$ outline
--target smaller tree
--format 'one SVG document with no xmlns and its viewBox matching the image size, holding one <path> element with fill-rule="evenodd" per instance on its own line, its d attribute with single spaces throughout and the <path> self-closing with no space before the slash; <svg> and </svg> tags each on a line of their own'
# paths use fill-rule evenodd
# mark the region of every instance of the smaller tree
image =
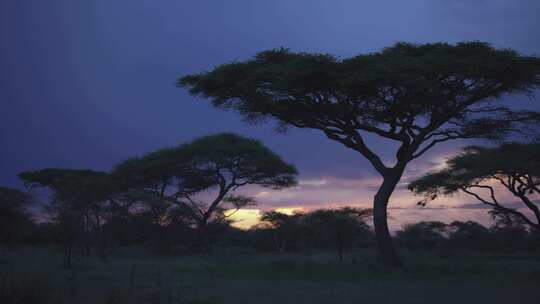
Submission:
<svg viewBox="0 0 540 304">
<path fill-rule="evenodd" d="M 33 225 L 30 213 L 28 211 L 28 206 L 34 202 L 31 196 L 16 189 L 5 187 L 0 187 L 0 242 L 9 246 L 20 239 L 23 233 L 28 231 Z"/>
<path fill-rule="evenodd" d="M 396 234 L 398 241 L 407 247 L 427 249 L 428 248 L 432 249 L 441 246 L 446 239 L 447 225 L 444 223 L 436 221 L 427 221 L 404 225 L 403 229 Z"/>
<path fill-rule="evenodd" d="M 528 231 L 526 223 L 520 218 L 516 217 L 509 221 L 506 217 L 503 219 L 495 218 L 495 224 L 490 229 L 490 231 L 493 236 L 494 241 L 494 245 L 495 245 L 502 249 L 519 250 L 526 249 L 532 244 L 529 244 L 530 237 L 532 232 Z M 535 231 L 540 231 L 540 230 L 535 229 Z"/>
<path fill-rule="evenodd" d="M 272 237 L 275 249 L 278 253 L 283 253 L 298 244 L 294 244 L 299 242 L 301 231 L 301 221 L 304 216 L 304 213 L 296 212 L 290 215 L 273 210 L 265 212 L 260 218 L 262 225 L 259 225 L 258 229 L 265 228 L 270 228 L 272 232 Z"/>
<path fill-rule="evenodd" d="M 344 253 L 344 249 L 352 247 L 355 239 L 362 238 L 368 238 L 372 231 L 364 221 L 372 216 L 372 209 L 365 209 L 345 207 L 340 209 L 320 209 L 306 214 L 304 221 L 307 230 L 311 231 L 311 233 L 317 239 L 334 243 L 337 249 L 339 261 L 343 261 Z"/>
<path fill-rule="evenodd" d="M 492 248 L 494 244 L 492 236 L 487 228 L 476 222 L 470 221 L 463 222 L 461 221 L 454 221 L 448 225 L 448 237 L 449 247 L 452 249 L 476 249 L 476 250 Z"/>
<path fill-rule="evenodd" d="M 514 218 L 518 218 L 534 229 L 540 229 L 540 210 L 538 206 L 540 195 L 540 143 L 529 144 L 508 143 L 497 147 L 489 148 L 474 146 L 468 147 L 460 154 L 448 160 L 444 169 L 427 174 L 409 184 L 409 189 L 426 197 L 418 204 L 423 205 L 441 195 L 450 195 L 459 191 L 468 194 L 487 206 L 491 207 L 491 214 L 495 217 L 503 217 L 510 221 Z M 521 203 L 519 208 L 500 201 L 495 193 L 500 189 L 504 189 L 518 199 Z M 528 213 L 521 211 L 520 207 L 528 209 Z"/>
<path fill-rule="evenodd" d="M 201 243 L 206 242 L 205 237 L 209 222 L 220 222 L 226 219 L 225 210 L 230 208 L 238 210 L 255 202 L 251 197 L 230 193 L 241 187 L 248 185 L 255 185 L 277 189 L 295 185 L 297 172 L 294 166 L 288 164 L 257 140 L 230 133 L 223 133 L 199 138 L 189 143 L 175 147 L 158 150 L 139 158 L 132 158 L 116 166 L 112 173 L 126 181 L 132 191 L 138 191 L 162 200 L 176 207 L 176 213 L 189 215 L 198 230 Z"/>
<path fill-rule="evenodd" d="M 46 209 L 52 220 L 57 223 L 58 234 L 65 247 L 65 256 L 64 267 L 71 268 L 72 249 L 76 242 L 83 242 L 88 255 L 92 238 L 97 241 L 101 256 L 104 257 L 104 237 L 102 230 L 106 215 L 109 211 L 115 197 L 123 189 L 123 185 L 106 173 L 89 170 L 65 169 L 43 169 L 43 170 L 24 172 L 18 175 L 30 188 L 37 187 L 44 187 L 53 191 L 52 199 Z"/>
</svg>

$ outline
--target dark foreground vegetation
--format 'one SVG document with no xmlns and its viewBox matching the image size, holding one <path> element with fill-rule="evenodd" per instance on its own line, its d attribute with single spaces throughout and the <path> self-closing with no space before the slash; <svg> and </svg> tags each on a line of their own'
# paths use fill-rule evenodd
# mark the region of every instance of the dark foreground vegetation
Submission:
<svg viewBox="0 0 540 304">
<path fill-rule="evenodd" d="M 152 254 L 137 248 L 120 248 L 105 261 L 92 257 L 86 258 L 77 253 L 71 269 L 61 268 L 62 256 L 57 250 L 29 248 L 2 252 L 0 259 L 0 302 L 7 304 L 18 303 L 79 303 L 83 304 L 108 303 L 277 303 L 389 303 L 397 301 L 404 303 L 533 303 L 538 300 L 538 285 L 540 281 L 540 264 L 537 253 L 512 251 L 504 253 L 469 251 L 457 251 L 449 254 L 439 251 L 401 250 L 408 263 L 400 270 L 381 268 L 374 258 L 375 253 L 370 250 L 357 250 L 348 255 L 346 261 L 338 262 L 333 254 L 317 253 L 277 254 L 256 254 L 246 248 L 225 248 L 208 255 L 167 256 Z"/>
</svg>

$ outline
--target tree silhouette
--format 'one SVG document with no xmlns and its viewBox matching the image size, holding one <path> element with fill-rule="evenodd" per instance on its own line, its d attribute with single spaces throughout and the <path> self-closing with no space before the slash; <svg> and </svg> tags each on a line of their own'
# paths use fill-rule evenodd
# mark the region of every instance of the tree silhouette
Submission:
<svg viewBox="0 0 540 304">
<path fill-rule="evenodd" d="M 345 247 L 351 247 L 355 237 L 360 236 L 368 239 L 371 233 L 369 226 L 363 221 L 372 215 L 372 209 L 365 209 L 345 207 L 338 209 L 321 209 L 313 211 L 305 215 L 304 224 L 309 231 L 317 238 L 328 240 L 335 243 L 337 249 L 339 261 L 343 261 Z"/>
<path fill-rule="evenodd" d="M 88 255 L 92 236 L 97 242 L 100 256 L 105 257 L 105 240 L 102 230 L 106 214 L 110 211 L 110 207 L 115 204 L 115 196 L 122 192 L 125 186 L 108 174 L 108 173 L 90 170 L 64 169 L 44 169 L 20 173 L 19 177 L 30 187 L 46 187 L 53 191 L 53 197 L 46 209 L 49 214 L 58 225 L 60 236 L 63 240 L 66 252 L 64 267 L 71 267 L 71 257 L 72 249 L 75 243 L 82 240 L 85 244 Z"/>
<path fill-rule="evenodd" d="M 321 130 L 328 137 L 358 152 L 365 157 L 384 180 L 374 198 L 374 225 L 380 258 L 387 265 L 400 265 L 387 227 L 387 208 L 388 202 L 408 163 L 417 158 L 439 143 L 455 139 L 503 137 L 512 131 L 526 130 L 515 125 L 529 123 L 538 119 L 539 113 L 524 111 L 514 111 L 496 102 L 497 97 L 514 93 L 532 93 L 540 84 L 540 59 L 524 56 L 510 49 L 495 49 L 483 42 L 465 42 L 454 45 L 439 43 L 418 45 L 406 43 L 398 43 L 379 52 L 342 59 L 326 54 L 293 53 L 285 48 L 261 52 L 249 60 L 221 65 L 208 72 L 181 77 L 177 82 L 181 86 L 188 87 L 191 94 L 209 98 L 215 107 L 237 111 L 249 122 L 260 122 L 271 118 L 278 122 L 278 131 L 291 126 Z M 365 134 L 376 135 L 397 144 L 394 163 L 387 165 L 365 140 Z"/>
<path fill-rule="evenodd" d="M 439 194 L 448 195 L 461 191 L 473 197 L 480 202 L 490 207 L 493 215 L 503 220 L 510 221 L 521 220 L 533 228 L 540 230 L 540 211 L 538 204 L 540 197 L 540 144 L 507 143 L 494 148 L 489 148 L 474 146 L 468 147 L 460 154 L 446 161 L 447 167 L 441 170 L 427 174 L 409 184 L 409 188 L 417 194 L 422 194 L 426 199 L 419 203 L 424 205 L 427 201 L 435 199 Z M 495 184 L 500 186 L 522 202 L 521 207 L 527 208 L 530 212 L 531 216 L 497 199 Z"/>
<path fill-rule="evenodd" d="M 457 249 L 486 249 L 494 246 L 493 237 L 488 229 L 480 224 L 472 221 L 468 221 L 464 222 L 460 221 L 454 221 L 448 225 L 449 243 L 450 248 Z"/>
<path fill-rule="evenodd" d="M 20 239 L 21 233 L 26 231 L 33 225 L 31 215 L 26 208 L 33 203 L 33 198 L 29 195 L 16 189 L 5 187 L 0 187 L 0 242 L 10 245 Z"/>
<path fill-rule="evenodd" d="M 268 211 L 263 213 L 260 219 L 262 225 L 258 228 L 267 227 L 271 229 L 274 246 L 277 252 L 284 253 L 288 248 L 299 244 L 289 244 L 300 239 L 301 229 L 302 225 L 301 222 L 304 216 L 304 213 L 296 212 L 290 215 L 273 210 L 274 211 Z"/>
<path fill-rule="evenodd" d="M 404 225 L 402 230 L 397 232 L 396 236 L 399 242 L 404 244 L 412 248 L 421 248 L 425 249 L 427 248 L 432 249 L 440 246 L 445 239 L 447 225 L 444 223 L 436 221 L 428 221 L 416 222 L 418 223 Z"/>
<path fill-rule="evenodd" d="M 206 229 L 210 221 L 216 222 L 223 221 L 228 216 L 224 212 L 223 203 L 228 203 L 229 208 L 239 209 L 255 202 L 251 197 L 230 193 L 241 187 L 248 185 L 256 185 L 278 189 L 295 185 L 297 172 L 294 166 L 286 163 L 278 156 L 258 141 L 229 133 L 222 133 L 199 138 L 189 143 L 172 148 L 162 149 L 148 154 L 142 157 L 130 159 L 116 166 L 112 174 L 124 179 L 135 190 L 158 197 L 180 209 L 177 213 L 189 214 L 197 227 L 201 238 L 201 242 L 205 241 Z M 215 190 L 212 198 L 200 198 L 200 193 Z"/>
</svg>

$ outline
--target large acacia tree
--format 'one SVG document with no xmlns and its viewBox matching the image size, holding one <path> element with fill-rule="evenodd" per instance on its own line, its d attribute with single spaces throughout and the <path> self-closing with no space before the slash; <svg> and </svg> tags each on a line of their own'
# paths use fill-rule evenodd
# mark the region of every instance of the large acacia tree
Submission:
<svg viewBox="0 0 540 304">
<path fill-rule="evenodd" d="M 532 228 L 540 230 L 540 144 L 507 143 L 497 147 L 491 148 L 474 146 L 468 147 L 460 154 L 447 160 L 445 168 L 425 175 L 409 184 L 409 188 L 417 194 L 424 195 L 425 199 L 420 202 L 422 205 L 440 195 L 450 195 L 457 192 L 465 193 L 473 197 L 480 202 L 491 208 L 491 212 L 494 216 L 507 221 L 516 220 L 527 224 Z M 515 206 L 509 205 L 510 202 L 500 199 L 501 192 L 511 194 L 513 198 L 522 203 L 518 206 L 524 208 L 529 212 L 524 212 Z"/>
<path fill-rule="evenodd" d="M 192 94 L 208 98 L 215 107 L 237 111 L 248 121 L 259 122 L 271 118 L 278 122 L 279 130 L 291 126 L 321 130 L 327 137 L 356 151 L 366 158 L 384 179 L 374 198 L 374 225 L 380 257 L 386 265 L 400 265 L 387 227 L 387 208 L 388 202 L 408 163 L 421 156 L 436 144 L 455 139 L 503 136 L 516 129 L 516 124 L 530 122 L 538 117 L 537 113 L 526 111 L 516 111 L 496 102 L 500 96 L 517 93 L 532 93 L 540 84 L 540 58 L 521 55 L 510 49 L 496 49 L 482 42 L 465 42 L 454 45 L 441 43 L 417 45 L 402 42 L 376 53 L 364 54 L 344 59 L 325 54 L 296 53 L 283 49 L 265 51 L 246 61 L 223 64 L 210 71 L 181 77 L 177 84 L 188 88 Z M 372 134 L 396 143 L 395 161 L 389 164 L 384 162 L 365 139 L 365 134 Z"/>
<path fill-rule="evenodd" d="M 198 138 L 189 143 L 180 145 L 176 147 L 157 150 L 141 157 L 133 158 L 117 165 L 113 171 L 114 175 L 123 178 L 134 191 L 160 199 L 167 204 L 175 206 L 180 213 L 189 216 L 200 232 L 201 241 L 205 241 L 205 231 L 210 221 L 222 220 L 224 215 L 223 203 L 228 203 L 228 208 L 239 209 L 255 201 L 250 197 L 231 193 L 241 187 L 248 185 L 255 185 L 277 189 L 295 185 L 297 172 L 295 167 L 287 163 L 257 140 L 230 133 L 222 133 Z"/>
</svg>

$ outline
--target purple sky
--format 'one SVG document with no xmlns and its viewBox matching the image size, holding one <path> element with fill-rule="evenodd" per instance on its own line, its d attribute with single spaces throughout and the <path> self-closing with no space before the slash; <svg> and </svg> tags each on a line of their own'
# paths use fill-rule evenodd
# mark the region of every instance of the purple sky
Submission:
<svg viewBox="0 0 540 304">
<path fill-rule="evenodd" d="M 316 1 L 312 0 L 224 1 L 133 0 L 129 1 L 94 0 L 90 1 L 56 0 L 9 0 L 0 2 L 0 185 L 21 187 L 15 176 L 18 172 L 46 167 L 89 168 L 107 170 L 118 161 L 159 148 L 177 144 L 208 133 L 231 131 L 259 139 L 300 169 L 301 187 L 277 194 L 260 194 L 258 190 L 251 190 L 260 197 L 261 207 L 310 206 L 353 204 L 368 206 L 378 181 L 374 172 L 360 155 L 324 138 L 318 131 L 294 130 L 284 135 L 274 134 L 270 125 L 250 126 L 243 123 L 238 115 L 215 110 L 174 85 L 178 76 L 210 69 L 218 64 L 248 58 L 260 51 L 284 46 L 295 51 L 326 52 L 345 57 L 381 49 L 398 41 L 421 42 L 480 40 L 489 42 L 498 47 L 510 47 L 530 55 L 539 55 L 540 0 L 502 0 Z M 405 220 L 475 218 L 485 215 L 470 208 L 450 211 L 446 209 L 418 210 L 409 194 L 401 189 L 391 203 L 400 209 L 391 212 Z M 405 179 L 416 176 L 438 164 L 464 143 L 452 143 L 439 147 L 411 165 Z M 382 155 L 390 156 L 392 152 L 385 141 L 369 140 Z M 519 97 L 519 105 L 539 110 L 538 95 L 531 99 Z M 439 204 L 456 204 L 457 199 Z"/>
</svg>

